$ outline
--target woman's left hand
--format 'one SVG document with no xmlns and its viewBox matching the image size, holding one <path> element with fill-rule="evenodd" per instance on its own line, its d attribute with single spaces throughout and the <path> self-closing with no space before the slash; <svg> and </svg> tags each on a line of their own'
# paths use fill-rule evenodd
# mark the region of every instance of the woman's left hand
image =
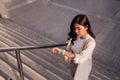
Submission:
<svg viewBox="0 0 120 80">
<path fill-rule="evenodd" d="M 55 53 L 61 54 L 62 50 L 61 48 L 52 48 L 52 52 Z"/>
</svg>

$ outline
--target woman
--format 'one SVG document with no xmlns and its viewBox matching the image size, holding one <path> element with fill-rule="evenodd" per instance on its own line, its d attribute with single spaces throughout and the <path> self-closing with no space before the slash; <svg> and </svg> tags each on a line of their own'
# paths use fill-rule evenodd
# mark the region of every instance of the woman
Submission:
<svg viewBox="0 0 120 80">
<path fill-rule="evenodd" d="M 94 34 L 93 33 L 88 19 L 86 15 L 82 14 L 80 14 L 76 16 L 73 20 L 70 27 L 69 40 L 71 40 L 71 48 L 70 46 L 71 52 L 69 49 L 69 51 L 59 48 L 53 48 L 52 51 L 54 53 L 63 54 L 61 55 L 65 56 L 66 61 L 67 60 L 70 60 L 71 58 L 72 62 L 72 63 L 77 64 L 77 68 L 75 72 L 74 79 L 75 80 L 88 80 L 90 72 L 91 72 L 92 66 L 92 57 L 93 51 L 96 45 L 95 38 Z M 83 40 L 83 43 L 81 47 L 81 44 L 81 40 Z"/>
</svg>

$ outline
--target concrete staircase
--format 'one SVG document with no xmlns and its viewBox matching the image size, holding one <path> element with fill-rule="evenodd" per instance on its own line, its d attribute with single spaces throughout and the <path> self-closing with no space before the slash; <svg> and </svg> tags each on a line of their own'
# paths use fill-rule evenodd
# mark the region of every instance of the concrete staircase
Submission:
<svg viewBox="0 0 120 80">
<path fill-rule="evenodd" d="M 23 66 L 25 77 L 26 80 L 28 79 L 29 80 L 65 80 L 63 79 L 69 80 L 73 78 L 71 77 L 70 76 L 69 71 L 66 66 L 64 62 L 61 60 L 62 56 L 56 55 L 52 55 L 50 49 L 39 49 L 35 50 L 29 50 L 21 51 L 21 55 L 23 63 Z M 12 22 L 8 20 L 1 20 L 0 27 L 0 43 L 1 47 L 9 47 L 30 46 L 35 46 L 48 44 L 52 44 L 56 43 L 46 38 L 45 37 L 40 35 L 35 35 L 37 34 L 31 31 L 33 30 L 29 30 L 25 28 L 24 29 Z M 2 80 L 7 79 L 5 78 L 10 77 L 14 80 L 19 80 L 18 73 L 17 63 L 16 59 L 15 52 L 11 51 L 13 52 L 8 52 L 0 53 L 0 58 L 1 66 L 0 64 L 1 76 Z M 7 75 L 7 76 L 2 75 L 3 73 Z M 15 74 L 12 74 L 13 73 Z"/>
<path fill-rule="evenodd" d="M 21 51 L 21 54 L 24 74 L 25 76 L 25 80 L 73 80 L 73 79 L 70 74 L 69 67 L 68 69 L 69 64 L 65 63 L 62 59 L 62 56 L 60 55 L 54 54 L 56 55 L 51 54 L 51 50 L 49 49 L 37 49 L 33 50 L 27 50 Z M 24 27 L 19 26 L 18 24 L 13 21 L 6 19 L 0 19 L 0 46 L 3 47 L 10 47 L 29 46 L 40 46 L 50 44 L 55 44 L 57 43 L 47 38 L 42 35 L 36 33 L 31 30 Z M 16 58 L 15 51 L 11 51 L 9 52 L 0 52 L 0 80 L 8 80 L 6 79 L 11 78 L 14 80 L 20 80 L 19 75 Z M 94 61 L 93 68 L 93 69 L 90 76 L 90 80 L 120 80 L 119 73 L 116 73 L 118 72 L 112 70 L 105 65 L 97 61 Z"/>
</svg>

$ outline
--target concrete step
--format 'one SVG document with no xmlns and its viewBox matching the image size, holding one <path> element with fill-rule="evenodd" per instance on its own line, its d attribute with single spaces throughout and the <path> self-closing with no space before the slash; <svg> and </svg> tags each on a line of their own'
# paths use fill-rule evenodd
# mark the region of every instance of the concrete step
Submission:
<svg viewBox="0 0 120 80">
<path fill-rule="evenodd" d="M 10 78 L 14 80 L 21 80 L 19 79 L 19 74 L 18 71 L 16 71 L 17 69 L 15 70 L 15 69 L 13 69 L 13 67 L 12 67 L 4 61 L 3 61 L 3 59 L 0 58 L 0 63 L 2 64 L 0 65 L 0 70 L 1 70 L 0 72 L 2 73 L 1 75 L 2 75 L 2 76 L 5 80 L 10 79 Z M 25 77 L 25 80 L 29 80 Z M 0 54 L 1 55 L 1 54 Z M 0 57 L 1 57 L 1 56 Z"/>
<path fill-rule="evenodd" d="M 120 80 L 120 74 L 113 69 L 104 64 L 100 62 L 95 60 L 93 63 L 93 68 L 90 76 L 90 80 Z"/>
<path fill-rule="evenodd" d="M 91 75 L 91 79 L 94 75 L 94 77 L 97 76 L 96 78 L 98 78 L 98 80 L 100 79 L 101 80 L 120 80 L 120 73 L 116 71 L 116 70 L 112 68 L 107 66 L 107 65 L 104 64 L 99 61 L 94 61 L 93 69 Z"/>
<path fill-rule="evenodd" d="M 0 70 L 0 76 L 6 80 L 10 78 L 10 76 L 6 75 L 4 72 L 4 70 L 3 72 L 1 68 Z M 1 79 L 0 78 L 0 80 L 1 80 Z"/>
<path fill-rule="evenodd" d="M 0 74 L 0 80 L 5 80 L 4 77 L 3 78 Z"/>
</svg>

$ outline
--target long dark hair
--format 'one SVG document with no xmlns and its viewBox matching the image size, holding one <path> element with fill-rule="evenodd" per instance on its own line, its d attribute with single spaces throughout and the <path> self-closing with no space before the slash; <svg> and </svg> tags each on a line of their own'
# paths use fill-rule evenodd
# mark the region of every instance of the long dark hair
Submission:
<svg viewBox="0 0 120 80">
<path fill-rule="evenodd" d="M 88 34 L 90 34 L 94 39 L 95 37 L 95 36 L 92 30 L 88 19 L 86 15 L 82 14 L 80 14 L 76 16 L 75 17 L 72 21 L 70 27 L 70 32 L 68 34 L 69 38 L 68 39 L 72 38 L 72 44 L 74 40 L 75 41 L 77 39 L 77 35 L 74 30 L 74 26 L 76 23 L 88 28 L 87 30 Z"/>
</svg>

